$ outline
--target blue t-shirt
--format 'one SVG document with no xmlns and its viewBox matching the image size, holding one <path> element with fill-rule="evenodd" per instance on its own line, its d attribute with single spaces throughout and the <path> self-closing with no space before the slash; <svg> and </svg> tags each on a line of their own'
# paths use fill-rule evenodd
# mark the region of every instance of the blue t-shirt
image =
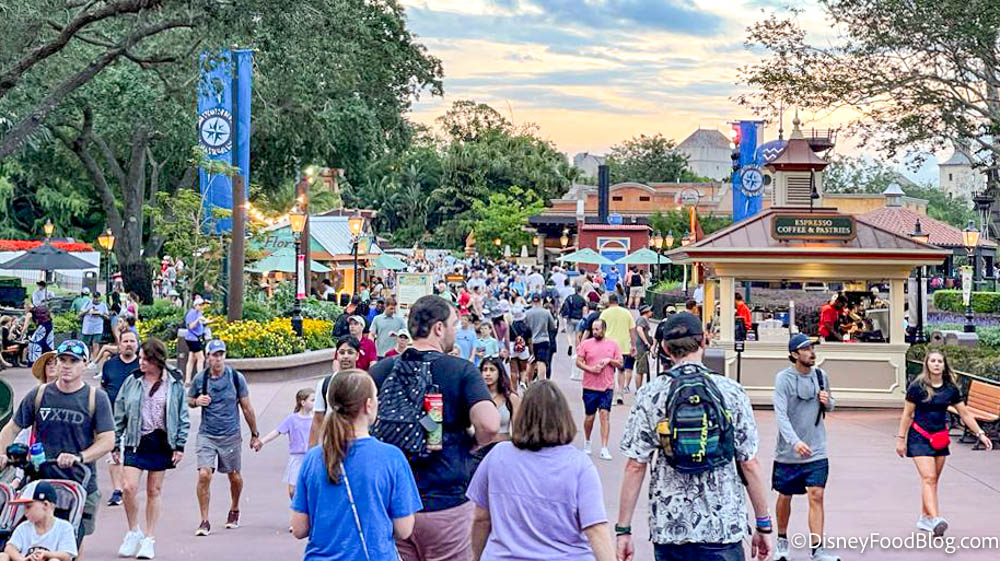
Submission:
<svg viewBox="0 0 1000 561">
<path fill-rule="evenodd" d="M 398 555 L 394 541 L 392 520 L 408 516 L 422 509 L 422 505 L 413 475 L 405 457 L 398 448 L 369 437 L 352 441 L 344 465 L 371 561 L 398 561 Z M 301 467 L 291 507 L 293 511 L 308 514 L 310 522 L 309 540 L 305 550 L 304 561 L 354 561 L 366 559 L 343 478 L 339 484 L 333 484 L 328 477 L 322 447 L 316 446 L 308 451 Z"/>
<path fill-rule="evenodd" d="M 185 315 L 185 327 L 187 330 L 185 340 L 190 341 L 196 341 L 205 334 L 205 327 L 202 322 L 198 322 L 195 328 L 190 327 L 198 318 L 203 317 L 203 315 L 200 310 L 192 308 Z"/>
<path fill-rule="evenodd" d="M 134 357 L 133 361 L 128 363 L 123 362 L 120 355 L 116 355 L 105 362 L 102 369 L 101 386 L 106 392 L 113 408 L 120 389 L 126 377 L 139 368 L 139 361 L 138 356 Z"/>
<path fill-rule="evenodd" d="M 473 352 L 478 336 L 474 328 L 460 328 L 457 331 L 455 340 L 455 344 L 459 347 L 461 353 L 461 357 L 467 360 L 473 360 Z"/>
</svg>

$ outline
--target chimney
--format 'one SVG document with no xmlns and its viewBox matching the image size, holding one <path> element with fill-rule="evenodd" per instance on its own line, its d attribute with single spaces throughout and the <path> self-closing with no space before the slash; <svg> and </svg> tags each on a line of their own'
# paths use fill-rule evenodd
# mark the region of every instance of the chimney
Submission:
<svg viewBox="0 0 1000 561">
<path fill-rule="evenodd" d="M 602 224 L 606 224 L 609 214 L 609 198 L 610 182 L 609 169 L 607 165 L 600 165 L 598 168 L 598 221 Z"/>
</svg>

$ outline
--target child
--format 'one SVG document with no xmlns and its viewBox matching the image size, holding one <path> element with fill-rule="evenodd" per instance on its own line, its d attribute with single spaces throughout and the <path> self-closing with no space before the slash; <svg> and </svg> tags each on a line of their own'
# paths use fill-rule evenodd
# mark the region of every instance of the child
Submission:
<svg viewBox="0 0 1000 561">
<path fill-rule="evenodd" d="M 475 344 L 475 354 L 474 352 L 475 363 L 477 367 L 484 358 L 498 358 L 500 355 L 499 341 L 493 335 L 493 328 L 491 323 L 487 322 L 483 322 L 478 327 L 478 332 L 479 336 Z"/>
<path fill-rule="evenodd" d="M 401 354 L 409 347 L 411 340 L 409 333 L 406 329 L 402 329 L 397 332 L 390 333 L 390 337 L 396 339 L 396 346 L 385 353 L 385 358 L 389 358 Z"/>
<path fill-rule="evenodd" d="M 294 412 L 286 417 L 277 428 L 265 436 L 261 441 L 262 445 L 274 440 L 281 434 L 287 434 L 289 439 L 289 456 L 283 481 L 286 483 L 289 497 L 293 498 L 298 478 L 299 470 L 308 447 L 310 429 L 312 421 L 315 398 L 315 391 L 310 388 L 299 389 L 296 395 L 296 403 Z"/>
<path fill-rule="evenodd" d="M 22 491 L 18 498 L 9 501 L 14 504 L 25 504 L 25 520 L 18 525 L 0 556 L 0 561 L 38 561 L 50 559 L 61 561 L 70 561 L 76 557 L 78 552 L 74 528 L 70 523 L 54 517 L 56 494 L 54 487 L 46 481 L 40 480 L 28 484 Z"/>
</svg>

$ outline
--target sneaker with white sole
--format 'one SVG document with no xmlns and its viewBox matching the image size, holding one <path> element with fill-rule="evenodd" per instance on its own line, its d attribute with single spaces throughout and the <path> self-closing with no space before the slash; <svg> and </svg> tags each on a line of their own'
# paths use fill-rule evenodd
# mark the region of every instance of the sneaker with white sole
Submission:
<svg viewBox="0 0 1000 561">
<path fill-rule="evenodd" d="M 139 550 L 136 556 L 139 559 L 144 559 L 149 560 L 154 559 L 155 555 L 154 550 L 155 538 L 146 536 L 142 539 Z"/>
<path fill-rule="evenodd" d="M 774 561 L 789 561 L 789 543 L 787 538 L 778 537 L 775 542 Z"/>
<path fill-rule="evenodd" d="M 141 542 L 145 537 L 141 530 L 127 532 L 119 549 L 118 554 L 121 557 L 132 557 L 136 556 L 140 549 Z"/>
<path fill-rule="evenodd" d="M 583 448 L 583 452 L 588 455 L 592 455 L 592 444 L 590 440 L 585 440 Z"/>
<path fill-rule="evenodd" d="M 916 527 L 920 530 L 928 532 L 932 532 L 934 528 L 933 523 L 932 525 L 933 518 L 922 514 L 918 519 L 916 523 Z"/>
<path fill-rule="evenodd" d="M 839 556 L 828 552 L 822 548 L 819 548 L 812 554 L 811 559 L 813 561 L 840 561 Z"/>
<path fill-rule="evenodd" d="M 948 528 L 948 522 L 944 518 L 939 516 L 931 520 L 933 535 L 936 537 L 940 537 L 944 535 Z"/>
<path fill-rule="evenodd" d="M 612 458 L 611 454 L 607 447 L 602 447 L 600 454 L 600 458 L 604 460 L 611 460 Z"/>
</svg>

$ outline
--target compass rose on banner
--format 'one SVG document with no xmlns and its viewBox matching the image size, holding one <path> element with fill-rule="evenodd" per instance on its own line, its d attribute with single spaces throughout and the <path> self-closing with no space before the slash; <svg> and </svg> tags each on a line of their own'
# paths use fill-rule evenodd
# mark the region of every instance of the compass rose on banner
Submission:
<svg viewBox="0 0 1000 561">
<path fill-rule="evenodd" d="M 232 145 L 232 116 L 230 112 L 220 107 L 205 110 L 199 117 L 199 129 L 200 142 L 210 156 L 216 156 L 231 151 Z"/>
<path fill-rule="evenodd" d="M 746 165 L 740 171 L 741 182 L 739 187 L 741 192 L 747 197 L 754 197 L 758 196 L 763 192 L 764 186 L 764 177 L 760 167 L 756 165 Z"/>
</svg>

